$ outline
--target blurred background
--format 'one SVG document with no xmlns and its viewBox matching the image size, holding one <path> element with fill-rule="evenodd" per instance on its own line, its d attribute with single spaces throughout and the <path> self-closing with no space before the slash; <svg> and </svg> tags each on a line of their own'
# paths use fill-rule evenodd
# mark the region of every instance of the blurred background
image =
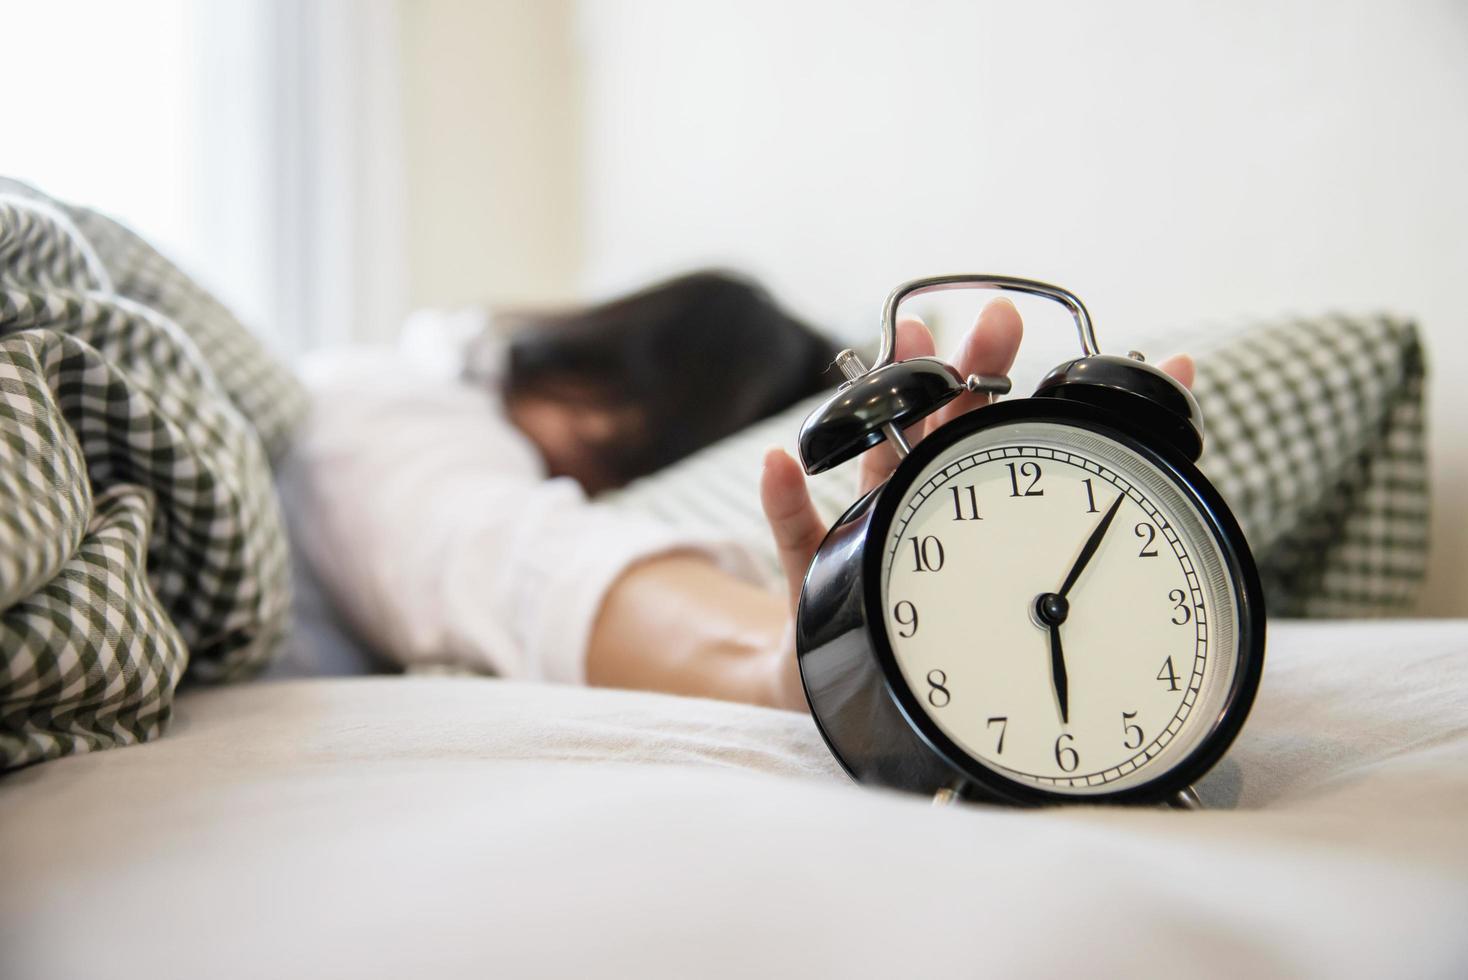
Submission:
<svg viewBox="0 0 1468 980">
<path fill-rule="evenodd" d="M 593 299 L 698 265 L 727 265 L 756 275 L 799 315 L 846 338 L 872 340 L 879 301 L 902 278 L 945 271 L 995 271 L 1057 281 L 1087 299 L 1104 348 L 1183 343 L 1211 325 L 1297 313 L 1388 310 L 1415 316 L 1429 345 L 1436 515 L 1426 613 L 1468 613 L 1468 390 L 1453 382 L 1468 361 L 1468 308 L 1458 284 L 1468 275 L 1468 2 L 1333 2 L 841 2 L 818 0 L 129 0 L 3 1 L 5 124 L 0 130 L 0 171 L 123 218 L 206 282 L 287 356 L 327 344 L 391 339 L 411 308 L 559 304 Z M 1072 349 L 1070 336 L 1035 327 L 1019 386 Z"/>
</svg>

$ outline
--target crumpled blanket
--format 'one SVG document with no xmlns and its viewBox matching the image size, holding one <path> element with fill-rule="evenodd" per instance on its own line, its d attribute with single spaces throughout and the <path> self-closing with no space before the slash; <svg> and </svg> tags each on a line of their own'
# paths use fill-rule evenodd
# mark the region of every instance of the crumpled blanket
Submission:
<svg viewBox="0 0 1468 980">
<path fill-rule="evenodd" d="M 76 752 L 142 741 L 157 735 L 168 720 L 175 690 L 185 677 L 222 681 L 247 675 L 268 662 L 286 631 L 290 600 L 287 539 L 271 480 L 271 459 L 280 455 L 307 401 L 296 381 L 216 300 L 130 231 L 97 213 L 60 204 L 19 183 L 0 179 L 0 770 Z"/>
</svg>

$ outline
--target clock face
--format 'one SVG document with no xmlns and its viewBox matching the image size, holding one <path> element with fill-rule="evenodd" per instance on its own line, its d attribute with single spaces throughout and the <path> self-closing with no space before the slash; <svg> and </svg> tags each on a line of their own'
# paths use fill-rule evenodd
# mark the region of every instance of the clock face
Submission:
<svg viewBox="0 0 1468 980">
<path fill-rule="evenodd" d="M 979 430 L 943 450 L 905 488 L 884 542 L 880 584 L 887 636 L 900 674 L 924 713 L 955 745 L 979 764 L 1011 780 L 1050 792 L 1079 795 L 1109 793 L 1147 783 L 1182 762 L 1219 723 L 1239 663 L 1237 602 L 1221 549 L 1190 495 L 1170 476 L 1132 448 L 1090 430 L 1049 421 L 1025 421 Z"/>
</svg>

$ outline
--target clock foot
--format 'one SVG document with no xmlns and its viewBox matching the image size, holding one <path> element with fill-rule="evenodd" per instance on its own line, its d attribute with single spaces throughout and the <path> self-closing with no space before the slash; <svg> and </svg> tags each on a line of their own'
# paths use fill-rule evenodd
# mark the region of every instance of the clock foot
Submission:
<svg viewBox="0 0 1468 980">
<path fill-rule="evenodd" d="M 944 787 L 933 794 L 932 805 L 938 807 L 954 805 L 961 801 L 956 789 Z"/>
<path fill-rule="evenodd" d="M 1187 810 L 1202 810 L 1204 807 L 1194 788 L 1189 786 L 1177 792 L 1167 801 L 1167 805 L 1174 809 Z"/>
</svg>

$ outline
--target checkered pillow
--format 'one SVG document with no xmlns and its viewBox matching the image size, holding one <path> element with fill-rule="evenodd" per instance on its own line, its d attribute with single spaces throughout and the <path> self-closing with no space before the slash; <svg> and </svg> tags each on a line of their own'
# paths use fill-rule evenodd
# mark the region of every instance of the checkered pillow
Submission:
<svg viewBox="0 0 1468 980">
<path fill-rule="evenodd" d="M 1207 428 L 1202 466 L 1239 518 L 1260 568 L 1271 614 L 1348 617 L 1399 615 L 1410 610 L 1425 576 L 1428 510 L 1423 410 L 1424 358 L 1413 323 L 1395 317 L 1330 317 L 1254 325 L 1195 349 L 1199 374 L 1194 388 Z M 693 536 L 724 533 L 753 553 L 771 586 L 779 582 L 777 558 L 759 507 L 756 482 L 764 449 L 772 444 L 793 447 L 802 420 L 824 395 L 793 407 L 613 496 L 613 503 L 666 520 Z M 857 497 L 857 467 L 843 466 L 811 479 L 812 494 L 822 515 L 833 520 Z"/>
<path fill-rule="evenodd" d="M 22 195 L 0 193 L 0 770 L 76 751 L 145 740 L 158 734 L 169 715 L 174 690 L 183 675 L 222 680 L 250 672 L 270 658 L 286 627 L 289 595 L 286 540 L 271 481 L 266 441 L 279 450 L 305 403 L 303 393 L 226 312 L 127 231 L 89 212 L 62 208 L 28 190 Z M 141 297 L 170 308 L 172 316 L 140 301 Z"/>
<path fill-rule="evenodd" d="M 1347 617 L 1400 615 L 1411 610 L 1426 572 L 1429 507 L 1424 415 L 1425 361 L 1415 326 L 1410 321 L 1385 315 L 1359 318 L 1340 316 L 1291 320 L 1250 330 L 1231 342 L 1200 351 L 1195 389 L 1208 427 L 1203 468 L 1224 495 L 1246 531 L 1259 564 L 1271 612 L 1288 616 Z"/>
</svg>

